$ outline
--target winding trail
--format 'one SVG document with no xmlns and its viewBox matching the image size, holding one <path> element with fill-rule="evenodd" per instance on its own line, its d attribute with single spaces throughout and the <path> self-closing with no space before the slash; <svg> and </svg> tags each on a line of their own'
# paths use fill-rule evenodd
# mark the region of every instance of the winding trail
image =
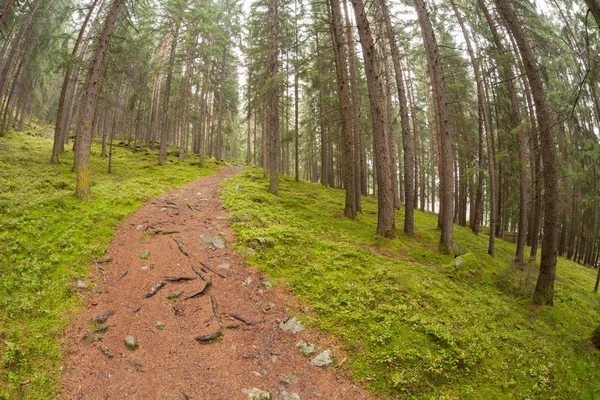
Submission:
<svg viewBox="0 0 600 400">
<path fill-rule="evenodd" d="M 280 322 L 295 314 L 300 307 L 290 293 L 281 288 L 268 288 L 268 278 L 244 264 L 244 258 L 230 248 L 235 238 L 228 224 L 227 215 L 219 200 L 220 181 L 241 171 L 240 167 L 227 167 L 212 176 L 202 178 L 162 195 L 142 206 L 125 222 L 121 224 L 106 256 L 112 261 L 100 264 L 94 289 L 81 292 L 85 307 L 72 322 L 65 334 L 62 399 L 194 399 L 221 400 L 248 399 L 241 389 L 257 388 L 271 392 L 274 399 L 295 399 L 289 393 L 297 393 L 300 399 L 375 399 L 367 391 L 351 382 L 343 368 L 322 369 L 310 364 L 310 358 L 302 357 L 296 347 L 298 340 L 309 341 L 333 352 L 340 362 L 345 358 L 334 340 L 313 328 L 294 334 L 279 328 Z M 178 282 L 169 282 L 150 298 L 143 298 L 145 293 L 167 276 L 193 277 L 197 279 Z M 192 269 L 191 264 L 212 284 L 206 294 L 183 300 L 207 284 Z M 223 335 L 218 341 L 202 344 L 193 338 L 220 331 Z M 129 334 L 136 338 L 140 348 L 132 352 L 125 347 L 124 338 Z M 109 311 L 113 312 L 104 323 L 92 324 L 91 319 Z M 177 300 L 169 300 L 166 296 L 176 291 L 184 291 Z M 232 317 L 233 313 L 254 324 L 249 325 Z M 159 329 L 158 320 L 165 325 Z"/>
</svg>

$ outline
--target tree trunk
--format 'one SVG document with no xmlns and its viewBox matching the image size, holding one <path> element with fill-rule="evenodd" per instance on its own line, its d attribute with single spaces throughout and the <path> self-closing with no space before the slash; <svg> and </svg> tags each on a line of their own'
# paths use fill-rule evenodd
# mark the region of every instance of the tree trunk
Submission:
<svg viewBox="0 0 600 400">
<path fill-rule="evenodd" d="M 554 284 L 556 271 L 557 253 L 556 255 L 559 217 L 558 174 L 556 151 L 552 131 L 552 118 L 548 108 L 546 95 L 533 52 L 525 34 L 521 20 L 515 14 L 508 0 L 495 0 L 504 22 L 513 35 L 520 52 L 536 108 L 544 169 L 544 234 L 542 242 L 542 253 L 538 278 L 533 298 L 534 303 L 540 305 L 552 305 L 554 296 Z"/>
<path fill-rule="evenodd" d="M 268 64 L 267 69 L 270 80 L 269 86 L 266 98 L 267 102 L 267 118 L 266 125 L 268 130 L 267 135 L 269 142 L 270 185 L 269 186 L 269 192 L 276 195 L 278 194 L 279 154 L 280 145 L 279 118 L 279 89 L 276 80 L 279 68 L 279 62 L 278 57 L 279 51 L 279 0 L 269 0 L 268 11 L 270 26 L 269 49 Z"/>
<path fill-rule="evenodd" d="M 378 209 L 378 217 L 377 234 L 386 237 L 394 237 L 395 215 L 393 204 L 393 196 L 390 176 L 391 176 L 389 157 L 389 153 L 387 149 L 387 135 L 385 122 L 384 93 L 382 85 L 379 64 L 375 51 L 375 47 L 368 19 L 365 12 L 363 0 L 352 0 L 355 17 L 363 52 L 371 110 L 373 133 L 373 140 L 375 164 L 377 179 Z"/>
<path fill-rule="evenodd" d="M 352 106 L 350 94 L 348 68 L 346 49 L 346 43 L 342 26 L 342 17 L 340 7 L 339 0 L 328 0 L 328 4 L 331 12 L 331 27 L 335 66 L 338 88 L 338 94 L 340 107 L 341 121 L 342 137 L 344 153 L 343 159 L 345 163 L 344 168 L 343 181 L 345 188 L 345 201 L 344 214 L 347 218 L 354 219 L 356 215 L 355 198 L 354 154 L 352 124 Z"/>
<path fill-rule="evenodd" d="M 100 74 L 105 54 L 108 49 L 108 44 L 114 27 L 126 0 L 113 0 L 103 25 L 99 41 L 97 45 L 82 97 L 76 134 L 75 154 L 76 190 L 76 196 L 80 199 L 89 199 L 91 195 L 90 189 L 89 156 L 90 156 L 92 137 L 92 123 L 100 89 Z"/>
<path fill-rule="evenodd" d="M 404 230 L 405 233 L 412 236 L 414 233 L 414 165 L 412 143 L 409 121 L 409 117 L 407 99 L 400 56 L 396 40 L 397 39 L 391 23 L 388 7 L 385 0 L 379 0 L 387 33 L 394 69 L 396 86 L 399 98 L 402 139 L 403 156 L 404 164 L 404 207 L 405 211 Z"/>
<path fill-rule="evenodd" d="M 436 121 L 439 128 L 438 133 L 440 140 L 440 147 L 439 152 L 441 159 L 438 163 L 441 167 L 439 172 L 440 178 L 440 226 L 441 230 L 440 245 L 440 250 L 445 253 L 453 254 L 453 165 L 452 136 L 450 128 L 448 103 L 443 69 L 435 35 L 424 0 L 414 0 L 415 7 L 417 12 L 427 56 L 430 76 L 435 98 Z"/>
<path fill-rule="evenodd" d="M 172 80 L 173 70 L 175 59 L 177 43 L 179 31 L 179 24 L 177 21 L 172 38 L 169 61 L 169 65 L 162 109 L 163 116 L 162 123 L 159 156 L 159 165 L 163 167 L 166 163 L 167 153 L 168 131 L 169 111 L 169 103 Z"/>
<path fill-rule="evenodd" d="M 71 81 L 71 77 L 73 70 L 71 63 L 75 62 L 84 33 L 99 0 L 94 0 L 87 14 L 81 27 L 73 48 L 71 55 L 71 59 L 66 69 L 58 105 L 58 108 L 56 116 L 56 123 L 54 133 L 54 137 L 52 153 L 50 162 L 54 164 L 60 164 L 60 159 L 59 158 L 64 149 L 65 137 L 60 133 L 68 131 L 62 129 L 62 125 L 64 122 L 65 107 L 65 102 L 69 85 Z"/>
</svg>

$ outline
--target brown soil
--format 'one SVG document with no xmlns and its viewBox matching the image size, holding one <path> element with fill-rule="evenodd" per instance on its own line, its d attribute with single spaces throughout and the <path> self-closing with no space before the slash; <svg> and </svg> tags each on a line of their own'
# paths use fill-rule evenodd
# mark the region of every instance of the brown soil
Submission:
<svg viewBox="0 0 600 400">
<path fill-rule="evenodd" d="M 244 259 L 230 248 L 235 239 L 226 219 L 227 212 L 219 203 L 219 182 L 242 169 L 225 168 L 215 175 L 199 179 L 159 197 L 141 207 L 119 228 L 106 256 L 113 260 L 100 265 L 95 289 L 82 294 L 85 308 L 70 325 L 66 333 L 62 398 L 70 399 L 247 399 L 241 389 L 255 387 L 271 392 L 276 400 L 282 390 L 298 393 L 301 399 L 375 399 L 365 390 L 352 383 L 343 367 L 323 369 L 310 365 L 310 359 L 300 355 L 295 345 L 301 338 L 332 350 L 339 362 L 346 358 L 334 340 L 313 328 L 294 334 L 279 329 L 279 323 L 299 310 L 299 304 L 282 288 L 267 289 L 262 286 L 268 278 L 244 264 Z M 158 283 L 165 280 L 165 276 L 197 277 L 191 281 L 169 282 L 152 297 L 143 298 L 144 294 Z M 188 296 L 203 287 L 205 282 L 193 272 L 192 264 L 213 284 L 206 295 L 184 300 Z M 104 333 L 92 333 L 100 324 L 92 324 L 91 319 L 110 310 L 114 312 L 105 323 L 110 328 Z M 201 345 L 194 338 L 220 329 L 223 335 L 219 341 Z M 124 346 L 124 337 L 134 335 L 140 346 L 132 352 Z M 220 236 L 226 243 L 225 249 L 217 249 L 203 239 Z M 291 374 L 298 378 L 295 384 L 280 383 L 281 374 Z M 233 313 L 250 320 L 266 322 L 249 325 L 232 318 Z M 185 291 L 178 300 L 168 300 L 167 295 L 178 290 Z M 218 305 L 220 320 L 214 317 L 211 296 Z M 158 230 L 179 232 L 170 234 L 151 234 Z M 151 253 L 147 260 L 139 257 L 146 249 Z M 178 239 L 190 257 L 179 251 Z M 226 278 L 202 267 L 202 262 Z M 163 330 L 156 328 L 157 320 L 165 324 Z M 229 264 L 229 269 L 219 268 L 225 263 Z M 129 272 L 119 279 L 124 269 Z"/>
</svg>

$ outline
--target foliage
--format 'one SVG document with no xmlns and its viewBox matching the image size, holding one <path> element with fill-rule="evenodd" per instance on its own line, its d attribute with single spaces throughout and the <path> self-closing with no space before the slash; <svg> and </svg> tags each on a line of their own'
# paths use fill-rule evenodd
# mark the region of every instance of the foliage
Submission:
<svg viewBox="0 0 600 400">
<path fill-rule="evenodd" d="M 207 160 L 203 169 L 188 161 L 179 164 L 171 154 L 166 167 L 157 167 L 155 154 L 137 153 L 118 147 L 113 150 L 113 174 L 106 174 L 107 160 L 99 157 L 99 146 L 93 146 L 91 168 L 95 177 L 94 200 L 87 202 L 77 201 L 73 195 L 74 185 L 70 164 L 52 165 L 45 162 L 52 146 L 50 139 L 12 133 L 0 142 L 0 277 L 0 355 L 0 399 L 19 398 L 43 399 L 56 398 L 60 380 L 59 364 L 62 356 L 60 339 L 70 317 L 80 304 L 76 291 L 76 279 L 84 279 L 90 270 L 90 260 L 101 255 L 113 235 L 115 226 L 147 199 L 198 177 L 214 173 L 218 167 L 213 160 Z M 72 161 L 73 153 L 67 152 L 64 160 Z M 26 380 L 31 381 L 26 385 L 19 384 Z"/>
<path fill-rule="evenodd" d="M 375 237 L 376 201 L 372 198 L 363 198 L 364 213 L 352 221 L 342 218 L 343 192 L 304 182 L 296 183 L 289 177 L 281 177 L 279 197 L 267 193 L 268 181 L 260 177 L 260 170 L 251 170 L 224 182 L 224 198 L 239 236 L 238 251 L 245 253 L 255 237 L 273 237 L 276 246 L 259 248 L 248 261 L 291 289 L 307 306 L 307 317 L 316 326 L 337 337 L 350 357 L 349 366 L 355 377 L 377 393 L 394 398 L 477 399 L 573 398 L 590 399 L 599 397 L 600 374 L 597 369 L 600 356 L 588 341 L 599 322 L 600 301 L 592 292 L 596 272 L 563 259 L 559 260 L 555 307 L 531 308 L 530 301 L 537 270 L 535 265 L 513 266 L 514 245 L 498 239 L 496 259 L 487 256 L 487 236 L 474 234 L 466 228 L 455 226 L 455 239 L 467 253 L 461 257 L 465 262 L 463 273 L 458 276 L 449 272 L 449 265 L 455 265 L 451 257 L 437 254 L 437 218 L 431 214 L 415 213 L 416 239 L 402 235 L 396 240 Z M 396 226 L 401 226 L 402 214 L 398 213 Z"/>
</svg>

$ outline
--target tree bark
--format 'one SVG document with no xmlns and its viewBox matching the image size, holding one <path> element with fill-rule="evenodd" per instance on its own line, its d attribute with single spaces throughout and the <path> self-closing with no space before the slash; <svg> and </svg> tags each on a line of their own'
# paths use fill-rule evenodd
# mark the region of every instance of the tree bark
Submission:
<svg viewBox="0 0 600 400">
<path fill-rule="evenodd" d="M 61 132 L 67 133 L 67 129 L 62 129 L 62 125 L 64 122 L 65 107 L 65 102 L 69 85 L 71 81 L 71 77 L 73 70 L 71 63 L 75 62 L 84 33 L 99 0 L 94 0 L 87 14 L 81 27 L 73 48 L 71 55 L 71 59 L 66 69 L 58 105 L 54 135 L 53 148 L 50 162 L 54 164 L 60 164 L 60 155 L 64 150 L 65 139 Z"/>
<path fill-rule="evenodd" d="M 395 75 L 395 80 L 399 98 L 400 113 L 402 136 L 402 143 L 404 167 L 404 207 L 405 211 L 404 232 L 409 235 L 414 235 L 414 208 L 415 185 L 414 164 L 411 133 L 409 122 L 409 117 L 407 99 L 403 76 L 404 73 L 402 68 L 400 55 L 396 41 L 396 35 L 393 29 L 386 0 L 379 0 L 387 33 L 393 64 Z"/>
<path fill-rule="evenodd" d="M 126 0 L 113 0 L 103 25 L 99 41 L 97 45 L 85 86 L 82 98 L 76 134 L 75 153 L 76 193 L 77 198 L 84 200 L 91 197 L 90 187 L 89 158 L 91 149 L 92 135 L 92 123 L 100 89 L 100 75 L 101 69 L 113 29 Z"/>
<path fill-rule="evenodd" d="M 540 305 L 553 305 L 555 273 L 556 275 L 558 225 L 559 221 L 558 175 L 556 151 L 552 131 L 552 118 L 548 108 L 546 95 L 533 52 L 524 31 L 521 19 L 517 17 L 511 5 L 508 0 L 495 0 L 497 6 L 505 24 L 512 33 L 521 54 L 525 70 L 531 89 L 536 108 L 538 124 L 541 141 L 542 159 L 544 166 L 544 233 L 542 243 L 542 253 L 538 278 L 533 298 L 534 303 Z"/>
<path fill-rule="evenodd" d="M 385 121 L 384 93 L 381 80 L 379 61 L 376 56 L 375 47 L 368 19 L 365 12 L 363 0 L 352 0 L 355 17 L 363 52 L 371 110 L 373 130 L 373 140 L 375 164 L 377 180 L 378 208 L 378 217 L 377 234 L 386 237 L 394 237 L 395 215 L 393 204 L 393 196 L 390 175 L 389 153 L 387 149 L 387 135 Z"/>
<path fill-rule="evenodd" d="M 267 119 L 266 123 L 269 146 L 269 156 L 270 178 L 269 192 L 276 195 L 278 194 L 279 154 L 280 145 L 279 118 L 279 89 L 276 81 L 279 68 L 279 62 L 278 58 L 279 52 L 279 0 L 269 0 L 268 13 L 270 26 L 269 33 L 269 50 L 267 71 L 269 76 L 268 91 L 266 98 L 267 102 Z"/>
<path fill-rule="evenodd" d="M 338 95 L 340 107 L 342 136 L 344 152 L 343 160 L 345 165 L 343 180 L 345 188 L 345 201 L 344 214 L 347 218 L 354 219 L 356 215 L 355 198 L 355 178 L 353 138 L 352 125 L 352 107 L 349 84 L 348 64 L 346 50 L 346 43 L 342 26 L 342 17 L 340 7 L 339 0 L 327 0 L 331 14 L 331 27 L 337 83 L 338 85 Z"/>
<path fill-rule="evenodd" d="M 179 22 L 177 22 L 175 28 L 172 38 L 169 61 L 169 68 L 167 76 L 163 105 L 162 106 L 163 120 L 162 118 L 161 136 L 159 154 L 159 159 L 158 164 L 163 167 L 166 163 L 167 153 L 168 131 L 169 111 L 169 103 L 172 80 L 173 70 L 175 59 L 179 29 Z"/>
<path fill-rule="evenodd" d="M 415 7 L 417 12 L 427 56 L 431 81 L 435 97 L 436 120 L 439 128 L 438 133 L 440 140 L 440 147 L 439 152 L 441 159 L 438 163 L 441 167 L 439 172 L 440 178 L 440 226 L 441 230 L 440 245 L 440 251 L 453 254 L 453 163 L 452 136 L 450 128 L 448 103 L 443 69 L 435 35 L 424 0 L 414 0 Z"/>
</svg>

